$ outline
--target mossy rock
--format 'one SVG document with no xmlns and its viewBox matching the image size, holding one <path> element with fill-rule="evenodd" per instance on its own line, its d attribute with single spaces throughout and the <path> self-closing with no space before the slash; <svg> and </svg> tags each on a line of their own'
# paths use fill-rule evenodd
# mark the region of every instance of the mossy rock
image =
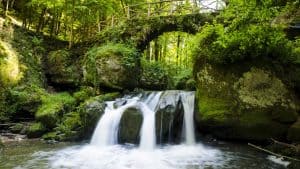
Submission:
<svg viewBox="0 0 300 169">
<path fill-rule="evenodd" d="M 34 123 L 29 126 L 27 133 L 28 138 L 38 138 L 42 136 L 47 130 L 45 126 L 42 123 L 38 122 L 39 123 Z"/>
<path fill-rule="evenodd" d="M 287 137 L 289 141 L 295 142 L 296 143 L 300 143 L 300 118 L 298 118 L 297 122 L 296 122 L 289 128 Z"/>
<path fill-rule="evenodd" d="M 115 99 L 121 95 L 118 93 L 108 93 L 106 94 L 101 95 L 94 97 L 93 97 L 87 100 L 78 107 L 78 111 L 80 115 L 82 127 L 84 127 L 82 129 L 85 136 L 83 137 L 88 138 L 92 135 L 92 134 L 100 118 L 104 112 L 105 108 L 105 101 L 111 101 Z"/>
<path fill-rule="evenodd" d="M 73 92 L 73 97 L 75 98 L 78 103 L 82 102 L 89 99 L 90 97 L 94 96 L 95 90 L 91 87 L 81 87 L 80 90 L 74 93 Z"/>
<path fill-rule="evenodd" d="M 50 129 L 54 128 L 61 119 L 64 113 L 65 114 L 76 105 L 76 101 L 70 94 L 66 93 L 60 93 L 56 94 L 50 94 L 42 97 L 42 104 L 38 109 L 35 116 L 37 121 L 41 122 L 46 128 Z"/>
<path fill-rule="evenodd" d="M 55 141 L 61 140 L 60 136 L 56 133 L 58 132 L 49 132 L 47 133 L 42 135 L 42 139 L 45 140 L 57 140 Z"/>
<path fill-rule="evenodd" d="M 25 127 L 24 124 L 20 123 L 15 124 L 14 126 L 12 126 L 9 128 L 12 133 L 20 133 L 24 128 Z"/>
<path fill-rule="evenodd" d="M 139 143 L 140 135 L 140 131 L 143 120 L 143 117 L 140 111 L 131 107 L 124 112 L 120 122 L 119 133 L 119 142 L 122 143 L 132 143 L 136 144 Z"/>
<path fill-rule="evenodd" d="M 79 113 L 77 112 L 70 112 L 64 116 L 61 123 L 55 129 L 57 137 L 58 139 L 59 137 L 59 141 L 75 141 L 82 137 L 86 133 L 81 132 L 83 131 L 82 122 L 82 120 Z"/>
<path fill-rule="evenodd" d="M 34 85 L 23 85 L 15 87 L 9 90 L 8 90 L 6 98 L 7 105 L 9 108 L 8 112 L 12 118 L 18 120 L 18 118 L 33 118 L 35 114 L 42 102 L 42 96 L 45 96 L 46 94 L 45 90 L 42 88 L 33 84 Z"/>
<path fill-rule="evenodd" d="M 105 88 L 121 90 L 122 89 L 132 89 L 136 87 L 138 83 L 139 75 L 139 59 L 140 55 L 135 48 L 122 44 L 107 44 L 102 46 L 93 48 L 86 54 L 84 61 L 83 72 L 84 78 L 86 83 L 93 86 Z"/>
<path fill-rule="evenodd" d="M 196 119 L 199 130 L 210 133 L 220 138 L 227 139 L 264 141 L 270 138 L 284 139 L 288 128 L 297 118 L 297 108 L 294 96 L 292 92 L 288 90 L 287 86 L 273 73 L 259 68 L 241 68 L 235 65 L 229 69 L 224 69 L 219 65 L 213 65 L 205 64 L 196 75 L 197 79 L 197 96 L 199 111 L 196 115 Z"/>
<path fill-rule="evenodd" d="M 57 86 L 60 87 L 60 85 L 66 86 L 75 87 L 79 85 L 81 80 L 81 71 L 79 67 L 79 64 L 76 59 L 72 56 L 71 52 L 66 50 L 58 50 L 56 51 L 51 51 L 48 56 L 47 64 L 47 68 L 46 71 L 49 77 L 50 77 L 50 81 Z"/>
<path fill-rule="evenodd" d="M 0 87 L 3 86 L 11 86 L 15 85 L 21 80 L 23 76 L 23 72 L 21 71 L 21 67 L 24 66 L 20 63 L 19 58 L 15 50 L 7 43 L 0 40 Z"/>
</svg>

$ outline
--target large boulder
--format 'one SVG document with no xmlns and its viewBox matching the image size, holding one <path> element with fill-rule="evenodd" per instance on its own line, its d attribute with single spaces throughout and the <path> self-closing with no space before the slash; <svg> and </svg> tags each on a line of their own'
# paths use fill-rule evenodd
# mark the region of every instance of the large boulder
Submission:
<svg viewBox="0 0 300 169">
<path fill-rule="evenodd" d="M 84 60 L 83 73 L 85 81 L 89 84 L 95 86 L 105 88 L 121 90 L 124 89 L 132 89 L 136 87 L 138 83 L 139 75 L 139 54 L 135 48 L 127 46 L 123 44 L 108 44 L 103 46 L 92 48 L 86 55 Z"/>
<path fill-rule="evenodd" d="M 174 91 L 167 91 L 162 94 L 157 108 L 156 117 L 156 124 L 157 142 L 160 143 L 180 143 L 182 135 L 183 120 L 184 112 L 183 107 L 180 96 L 180 91 Z"/>
<path fill-rule="evenodd" d="M 93 97 L 87 100 L 78 107 L 80 108 L 78 108 L 81 120 L 82 129 L 81 133 L 83 133 L 83 137 L 85 138 L 89 138 L 91 137 L 96 126 L 100 118 L 103 114 L 105 109 L 105 101 L 109 101 L 113 100 L 119 96 L 119 93 L 107 93 L 109 94 L 98 95 L 100 96 Z"/>
<path fill-rule="evenodd" d="M 82 78 L 81 77 L 81 72 L 79 64 L 79 59 L 75 58 L 74 57 L 71 53 L 70 51 L 64 50 L 58 50 L 56 51 L 51 51 L 48 56 L 47 61 L 47 66 L 46 73 L 48 77 L 50 83 L 54 86 L 58 88 L 63 88 L 75 87 L 79 85 Z"/>
<path fill-rule="evenodd" d="M 271 138 L 284 139 L 287 133 L 288 127 L 297 120 L 297 106 L 296 100 L 292 92 L 288 88 L 275 74 L 272 70 L 267 70 L 257 67 L 249 67 L 241 65 L 236 65 L 226 69 L 219 65 L 214 65 L 206 63 L 198 71 L 196 75 L 197 85 L 197 97 L 199 109 L 196 118 L 199 130 L 211 133 L 219 138 L 226 139 L 252 140 L 261 141 Z"/>
<path fill-rule="evenodd" d="M 136 144 L 139 143 L 140 135 L 140 130 L 142 125 L 143 119 L 142 113 L 137 109 L 133 108 L 128 108 L 123 114 L 120 122 L 119 133 L 119 137 L 118 139 L 120 143 L 132 143 Z"/>
</svg>

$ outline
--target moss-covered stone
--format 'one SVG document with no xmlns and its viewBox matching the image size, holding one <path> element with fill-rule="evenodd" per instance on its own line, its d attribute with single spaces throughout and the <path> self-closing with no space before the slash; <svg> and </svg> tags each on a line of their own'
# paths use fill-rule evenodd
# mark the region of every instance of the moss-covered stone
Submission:
<svg viewBox="0 0 300 169">
<path fill-rule="evenodd" d="M 27 133 L 28 138 L 37 138 L 42 136 L 47 130 L 46 128 L 42 123 L 38 122 L 39 123 L 34 123 L 29 126 Z"/>
<path fill-rule="evenodd" d="M 199 111 L 196 116 L 197 123 L 200 130 L 211 133 L 219 138 L 228 139 L 253 140 L 262 141 L 271 138 L 285 139 L 289 125 L 295 121 L 297 117 L 296 111 L 297 111 L 295 99 L 293 95 L 279 78 L 269 71 L 257 68 L 243 68 L 241 70 L 239 66 L 234 66 L 229 69 L 224 69 L 219 65 L 214 65 L 206 64 L 201 67 L 196 75 L 197 79 L 197 96 Z"/>
<path fill-rule="evenodd" d="M 89 99 L 90 97 L 94 96 L 95 91 L 94 90 L 92 87 L 80 87 L 82 88 L 78 91 L 74 93 L 73 92 L 73 96 L 77 101 L 79 103 Z"/>
<path fill-rule="evenodd" d="M 64 50 L 58 50 L 56 51 L 51 51 L 48 56 L 47 63 L 47 67 L 46 71 L 50 78 L 50 81 L 59 87 L 59 85 L 73 86 L 73 87 L 78 85 L 80 83 L 81 79 L 81 71 L 79 67 L 77 61 L 78 63 L 79 59 L 74 59 L 70 51 Z"/>
<path fill-rule="evenodd" d="M 42 139 L 45 140 L 57 140 L 55 141 L 61 140 L 59 134 L 58 136 L 57 132 L 49 132 L 47 133 L 42 135 Z"/>
<path fill-rule="evenodd" d="M 135 48 L 122 44 L 107 44 L 102 46 L 91 49 L 85 56 L 83 69 L 84 71 L 83 75 L 86 82 L 94 86 L 112 89 L 132 89 L 136 87 L 138 82 L 139 76 L 139 54 Z"/>
<path fill-rule="evenodd" d="M 21 64 L 19 61 L 18 55 L 14 49 L 12 49 L 11 45 L 7 43 L 0 40 L 0 86 L 9 86 L 17 84 L 23 76 L 23 74 L 21 70 Z"/>
<path fill-rule="evenodd" d="M 300 143 L 300 118 L 298 118 L 297 122 L 296 122 L 290 127 L 288 131 L 288 135 L 287 137 L 289 141 Z"/>
<path fill-rule="evenodd" d="M 83 128 L 82 129 L 85 138 L 89 138 L 92 134 L 97 124 L 97 123 L 104 112 L 105 106 L 105 101 L 111 101 L 118 97 L 121 94 L 117 93 L 107 93 L 109 94 L 98 95 L 100 96 L 93 97 L 87 100 L 79 106 L 78 111 L 80 113 L 81 123 Z"/>
<path fill-rule="evenodd" d="M 25 127 L 24 124 L 20 123 L 19 123 L 15 124 L 15 125 L 10 127 L 10 131 L 13 133 L 20 133 L 24 128 Z"/>
<path fill-rule="evenodd" d="M 81 136 L 85 133 L 81 133 L 82 131 L 82 120 L 79 113 L 77 112 L 70 112 L 64 116 L 62 122 L 55 128 L 56 134 L 57 136 L 58 134 L 59 141 L 73 141 L 77 140 L 84 136 Z"/>
<path fill-rule="evenodd" d="M 7 111 L 12 120 L 17 120 L 20 118 L 33 118 L 39 106 L 41 105 L 42 101 L 42 96 L 43 96 L 47 95 L 44 89 L 38 86 L 34 85 L 21 85 L 16 87 L 15 87 L 7 91 L 6 101 L 7 105 L 5 105 L 9 108 Z"/>
<path fill-rule="evenodd" d="M 38 109 L 38 110 L 35 115 L 37 121 L 41 122 L 44 126 L 50 129 L 55 127 L 56 125 L 60 120 L 63 115 L 67 113 L 70 109 L 74 107 L 76 103 L 76 101 L 70 94 L 66 93 L 59 93 L 57 94 L 49 94 L 45 96 L 42 97 L 42 104 Z"/>
</svg>

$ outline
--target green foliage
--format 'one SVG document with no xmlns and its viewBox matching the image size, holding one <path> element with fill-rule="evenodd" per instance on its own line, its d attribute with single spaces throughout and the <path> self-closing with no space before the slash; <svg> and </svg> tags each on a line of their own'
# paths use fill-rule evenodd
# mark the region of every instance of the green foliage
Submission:
<svg viewBox="0 0 300 169">
<path fill-rule="evenodd" d="M 226 64 L 249 60 L 264 60 L 273 59 L 285 62 L 290 62 L 294 59 L 291 53 L 291 42 L 286 37 L 282 27 L 277 25 L 270 26 L 270 22 L 279 14 L 279 8 L 267 2 L 257 5 L 256 1 L 232 1 L 234 2 L 225 9 L 221 14 L 218 19 L 224 23 L 218 23 L 208 24 L 204 26 L 199 34 L 197 34 L 196 47 L 193 54 L 197 60 L 207 60 L 215 63 Z"/>
<path fill-rule="evenodd" d="M 142 62 L 142 72 L 141 79 L 140 81 L 143 88 L 151 89 L 155 89 L 157 90 L 161 89 L 165 89 L 168 87 L 168 83 L 169 77 L 168 73 L 161 63 L 159 62 L 150 62 L 146 60 L 143 59 Z"/>
<path fill-rule="evenodd" d="M 118 43 L 109 43 L 99 47 L 95 47 L 89 50 L 86 55 L 84 61 L 84 77 L 86 82 L 92 84 L 96 87 L 103 85 L 103 86 L 115 89 L 121 89 L 125 86 L 129 87 L 131 86 L 135 86 L 137 77 L 132 76 L 132 72 L 138 75 L 139 58 L 140 58 L 139 52 L 133 47 L 124 44 Z"/>
<path fill-rule="evenodd" d="M 97 59 L 98 58 L 105 57 L 109 57 L 112 55 L 118 56 L 122 58 L 122 64 L 129 69 L 135 67 L 137 62 L 136 62 L 139 58 L 139 54 L 135 48 L 131 46 L 126 45 L 121 43 L 108 43 L 99 47 L 95 47 L 89 50 L 87 54 L 87 59 L 93 60 L 93 61 Z"/>
<path fill-rule="evenodd" d="M 74 93 L 73 96 L 79 103 L 84 101 L 88 99 L 93 96 L 94 96 L 95 92 L 95 90 L 93 88 L 89 87 L 81 87 L 80 90 Z"/>
<path fill-rule="evenodd" d="M 48 94 L 48 95 L 42 97 L 42 104 L 38 109 L 35 115 L 36 119 L 42 123 L 45 126 L 50 129 L 55 127 L 58 122 L 60 122 L 62 116 L 75 106 L 76 100 L 69 94 L 65 92 L 65 93 L 52 94 Z"/>
<path fill-rule="evenodd" d="M 47 130 L 46 128 L 42 123 L 38 122 L 36 123 L 34 123 L 30 125 L 28 130 L 27 133 L 28 138 L 37 138 L 42 136 Z"/>
<path fill-rule="evenodd" d="M 9 117 L 13 118 L 13 117 L 17 118 L 16 115 L 18 115 L 24 117 L 29 117 L 34 115 L 42 101 L 42 97 L 46 95 L 46 93 L 44 89 L 33 84 L 31 85 L 21 85 L 7 90 L 6 100 L 7 112 L 6 112 Z"/>
<path fill-rule="evenodd" d="M 295 63 L 300 64 L 300 37 L 299 37 L 294 41 L 293 45 L 294 47 L 292 53 L 293 51 L 294 61 Z"/>
<path fill-rule="evenodd" d="M 249 25 L 237 30 L 231 31 L 226 27 L 221 24 L 216 24 L 214 25 L 207 25 L 204 27 L 202 32 L 197 35 L 198 37 L 197 41 L 198 47 L 193 51 L 195 57 L 200 59 L 204 58 L 212 62 L 224 64 L 233 63 L 245 60 L 254 60 L 275 59 L 287 62 L 291 60 L 290 49 L 291 51 L 289 40 L 285 36 L 284 32 L 279 28 L 274 28 L 267 25 Z"/>
<path fill-rule="evenodd" d="M 61 123 L 55 128 L 56 134 L 60 136 L 60 141 L 73 140 L 74 140 L 80 137 L 81 136 L 79 132 L 80 131 L 82 131 L 82 121 L 79 113 L 75 112 L 71 112 L 67 114 L 63 117 L 62 123 Z"/>
</svg>

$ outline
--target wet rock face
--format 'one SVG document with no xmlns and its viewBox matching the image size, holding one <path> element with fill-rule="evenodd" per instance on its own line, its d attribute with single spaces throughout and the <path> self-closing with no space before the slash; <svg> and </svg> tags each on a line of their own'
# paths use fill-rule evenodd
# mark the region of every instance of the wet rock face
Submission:
<svg viewBox="0 0 300 169">
<path fill-rule="evenodd" d="M 205 64 L 197 73 L 197 93 L 199 113 L 197 113 L 196 117 L 198 129 L 212 134 L 220 138 L 227 139 L 252 140 L 262 141 L 271 138 L 285 138 L 289 126 L 297 120 L 297 103 L 292 91 L 278 78 L 272 70 L 267 70 L 253 66 L 246 70 L 242 70 L 237 67 L 233 67 L 229 69 L 225 70 L 216 65 Z"/>
<path fill-rule="evenodd" d="M 165 91 L 160 97 L 158 104 L 155 110 L 156 114 L 155 115 L 155 125 L 156 141 L 158 144 L 169 143 L 179 143 L 183 140 L 182 136 L 183 122 L 184 112 L 183 105 L 181 100 L 180 91 Z M 137 108 L 130 108 L 124 112 L 120 122 L 119 135 L 119 143 L 139 143 L 141 125 L 142 127 L 143 117 L 142 112 Z M 124 101 L 117 101 L 116 104 L 122 104 Z"/>
<path fill-rule="evenodd" d="M 131 143 L 135 144 L 139 143 L 140 135 L 140 130 L 142 125 L 143 119 L 143 117 L 141 113 L 138 109 L 133 108 L 129 108 L 124 112 L 120 122 L 119 135 L 118 141 L 121 143 Z"/>
<path fill-rule="evenodd" d="M 183 125 L 183 118 L 184 112 L 183 108 L 178 91 L 170 91 L 163 93 L 163 94 L 160 99 L 160 101 L 157 108 L 156 117 L 156 127 L 157 139 L 157 143 L 178 143 L 182 140 L 181 136 Z"/>
<path fill-rule="evenodd" d="M 80 131 L 82 134 L 84 138 L 89 138 L 91 137 L 98 122 L 101 117 L 104 113 L 106 105 L 105 106 L 105 101 L 109 101 L 113 100 L 119 96 L 119 93 L 109 93 L 107 94 L 101 95 L 94 97 L 91 98 L 87 100 L 79 107 L 79 111 L 82 127 L 83 127 L 81 131 Z"/>
</svg>

